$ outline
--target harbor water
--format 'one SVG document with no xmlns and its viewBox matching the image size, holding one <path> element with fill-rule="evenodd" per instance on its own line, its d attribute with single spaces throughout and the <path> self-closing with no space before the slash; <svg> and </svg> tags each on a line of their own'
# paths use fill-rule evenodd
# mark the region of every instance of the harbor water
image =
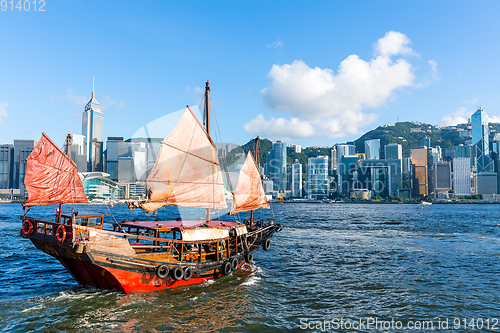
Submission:
<svg viewBox="0 0 500 333">
<path fill-rule="evenodd" d="M 270 251 L 257 251 L 254 265 L 246 265 L 238 272 L 199 285 L 160 291 L 124 294 L 79 286 L 56 259 L 37 250 L 30 241 L 19 236 L 23 211 L 20 204 L 0 204 L 0 331 L 12 332 L 160 332 L 164 331 L 191 332 L 227 332 L 388 331 L 410 331 L 409 324 L 428 323 L 420 331 L 442 331 L 491 332 L 500 331 L 500 205 L 458 204 L 424 206 L 412 204 L 272 204 L 272 210 L 256 213 L 257 218 L 274 218 L 285 228 L 273 237 Z M 130 219 L 152 219 L 139 211 L 129 212 L 125 205 L 108 206 L 87 204 L 75 206 L 81 213 L 107 213 L 106 221 Z M 53 207 L 38 207 L 29 214 L 50 218 L 54 215 Z M 159 218 L 171 218 L 177 213 L 168 209 L 158 214 Z"/>
</svg>

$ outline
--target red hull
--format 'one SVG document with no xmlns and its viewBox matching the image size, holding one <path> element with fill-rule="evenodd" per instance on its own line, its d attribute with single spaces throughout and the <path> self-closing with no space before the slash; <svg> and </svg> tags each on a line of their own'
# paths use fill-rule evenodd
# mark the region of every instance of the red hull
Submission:
<svg viewBox="0 0 500 333">
<path fill-rule="evenodd" d="M 187 281 L 182 279 L 177 281 L 170 277 L 162 279 L 158 278 L 155 274 L 138 273 L 109 267 L 103 267 L 90 262 L 61 256 L 56 257 L 79 284 L 83 286 L 90 286 L 100 289 L 115 290 L 119 292 L 128 293 L 138 291 L 151 291 L 196 284 L 203 283 L 219 275 L 217 272 L 213 276 L 200 278 L 192 278 Z M 243 260 L 238 268 L 244 264 Z"/>
</svg>

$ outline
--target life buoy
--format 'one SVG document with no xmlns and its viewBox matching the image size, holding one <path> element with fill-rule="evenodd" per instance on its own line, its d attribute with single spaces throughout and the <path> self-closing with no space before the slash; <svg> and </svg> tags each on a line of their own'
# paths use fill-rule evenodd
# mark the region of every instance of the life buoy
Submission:
<svg viewBox="0 0 500 333">
<path fill-rule="evenodd" d="M 172 278 L 177 281 L 182 280 L 184 276 L 184 273 L 181 267 L 177 266 L 172 270 Z"/>
<path fill-rule="evenodd" d="M 193 273 L 192 272 L 191 268 L 189 267 L 185 267 L 183 273 L 183 278 L 186 282 L 187 281 L 191 278 Z"/>
<path fill-rule="evenodd" d="M 162 264 L 158 266 L 155 271 L 157 277 L 161 279 L 166 278 L 169 274 L 170 270 L 169 267 L 163 264 Z"/>
<path fill-rule="evenodd" d="M 228 261 L 224 262 L 224 263 L 222 267 L 222 271 L 224 275 L 229 275 L 231 271 L 232 267 L 231 263 Z"/>
<path fill-rule="evenodd" d="M 64 242 L 64 239 L 65 241 L 67 235 L 66 228 L 61 224 L 56 230 L 56 236 L 58 241 L 60 242 Z"/>
<path fill-rule="evenodd" d="M 24 220 L 22 226 L 22 231 L 24 235 L 28 235 L 32 234 L 34 230 L 33 224 L 30 220 L 26 219 L 28 220 Z"/>
<path fill-rule="evenodd" d="M 270 249 L 271 243 L 270 239 L 266 239 L 264 242 L 262 248 L 263 246 L 263 250 L 268 251 Z"/>
<path fill-rule="evenodd" d="M 238 258 L 234 258 L 230 260 L 231 268 L 234 271 L 236 271 L 238 268 L 239 263 L 237 259 Z"/>
<path fill-rule="evenodd" d="M 245 261 L 248 263 L 252 263 L 253 261 L 253 254 L 249 252 L 247 252 L 245 256 Z"/>
</svg>

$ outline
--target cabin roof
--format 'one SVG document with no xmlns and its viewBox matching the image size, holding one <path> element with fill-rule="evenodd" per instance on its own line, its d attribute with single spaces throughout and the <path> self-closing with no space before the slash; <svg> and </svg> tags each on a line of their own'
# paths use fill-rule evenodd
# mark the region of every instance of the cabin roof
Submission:
<svg viewBox="0 0 500 333">
<path fill-rule="evenodd" d="M 203 227 L 215 228 L 234 227 L 238 226 L 243 224 L 237 222 L 223 221 L 210 221 L 208 225 L 206 221 L 190 220 L 186 220 L 180 221 L 173 220 L 169 221 L 130 221 L 120 222 L 119 224 L 123 226 L 141 228 L 155 229 L 164 230 L 168 230 L 176 228 L 182 230 Z"/>
</svg>

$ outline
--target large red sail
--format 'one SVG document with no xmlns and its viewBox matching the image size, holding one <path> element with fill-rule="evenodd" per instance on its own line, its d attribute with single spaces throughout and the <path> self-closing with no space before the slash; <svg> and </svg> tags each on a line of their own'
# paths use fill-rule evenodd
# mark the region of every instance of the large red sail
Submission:
<svg viewBox="0 0 500 333">
<path fill-rule="evenodd" d="M 29 200 L 23 204 L 24 208 L 33 206 L 42 205 L 73 203 L 88 203 L 77 169 L 76 164 L 72 161 L 69 158 L 44 132 L 40 140 L 26 160 L 27 162 L 26 173 L 24 183 L 28 193 Z"/>
<path fill-rule="evenodd" d="M 254 159 L 250 151 L 249 151 L 244 164 L 240 172 L 236 188 L 233 194 L 233 204 L 230 212 L 229 213 L 230 215 L 241 212 L 255 210 L 259 208 L 270 208 L 265 193 L 263 189 L 259 171 L 258 170 Z"/>
</svg>

